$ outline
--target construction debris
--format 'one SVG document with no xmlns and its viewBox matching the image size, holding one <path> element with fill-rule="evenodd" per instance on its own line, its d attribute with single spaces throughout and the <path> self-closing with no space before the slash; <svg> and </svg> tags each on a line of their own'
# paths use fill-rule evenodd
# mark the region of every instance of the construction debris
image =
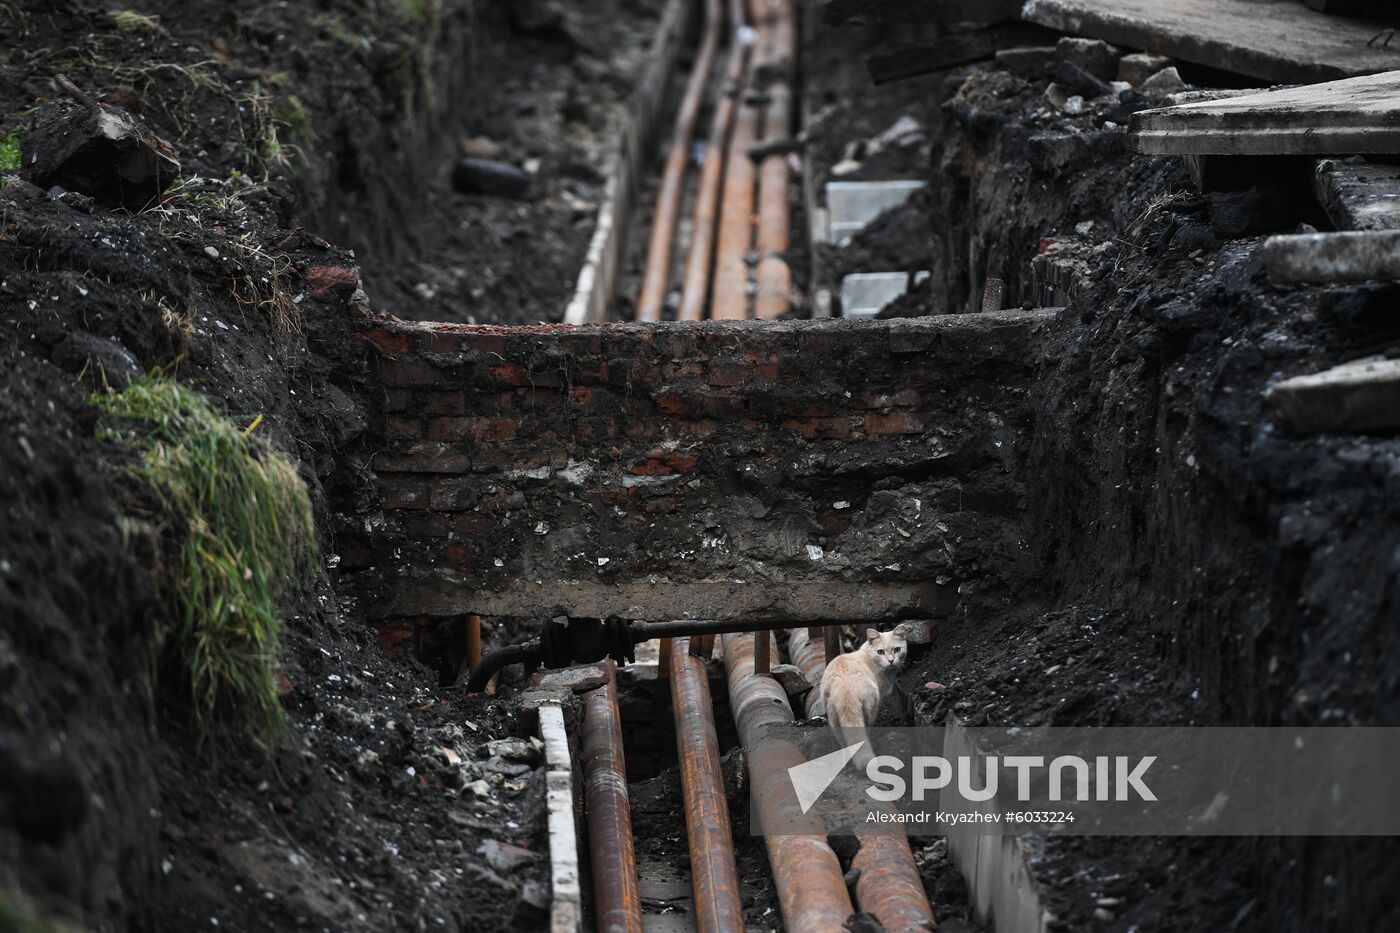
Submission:
<svg viewBox="0 0 1400 933">
<path fill-rule="evenodd" d="M 179 164 L 170 145 L 150 132 L 123 110 L 87 103 L 78 106 L 46 109 L 23 139 L 21 173 L 24 178 L 45 189 L 56 187 L 89 196 L 104 206 L 138 211 L 154 205 L 179 172 Z"/>
<path fill-rule="evenodd" d="M 1132 117 L 1128 142 L 1136 151 L 1158 155 L 1289 155 L 1394 154 L 1400 151 L 1400 70 L 1380 74 L 1140 112 Z"/>
<path fill-rule="evenodd" d="M 1376 163 L 1357 158 L 1348 160 L 1319 160 L 1314 175 L 1314 193 L 1329 219 L 1338 230 L 1400 230 L 1400 165 Z"/>
<path fill-rule="evenodd" d="M 1265 12 L 1258 3 L 1247 0 L 1034 0 L 1023 5 L 1023 19 L 1051 29 L 1097 38 L 1121 46 L 1142 49 L 1269 82 L 1290 83 L 1328 80 L 1381 72 L 1397 66 L 1396 52 L 1368 44 L 1379 28 L 1354 19 L 1341 19 L 1291 3 L 1270 3 Z"/>
<path fill-rule="evenodd" d="M 1314 374 L 1294 377 L 1274 384 L 1265 392 L 1265 401 L 1276 409 L 1287 425 L 1297 433 L 1311 433 L 1329 431 L 1375 431 L 1400 429 L 1400 360 L 1375 357 L 1351 362 Z"/>
<path fill-rule="evenodd" d="M 1263 261 L 1270 279 L 1276 284 L 1293 285 L 1312 283 L 1357 283 L 1400 280 L 1400 231 L 1386 230 L 1304 234 L 1270 237 L 1263 246 Z"/>
</svg>

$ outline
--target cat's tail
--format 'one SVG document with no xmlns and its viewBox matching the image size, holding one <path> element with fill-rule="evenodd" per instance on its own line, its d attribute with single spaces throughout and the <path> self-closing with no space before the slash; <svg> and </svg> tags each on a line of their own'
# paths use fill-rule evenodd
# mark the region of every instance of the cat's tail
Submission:
<svg viewBox="0 0 1400 933">
<path fill-rule="evenodd" d="M 832 702 L 827 711 L 828 720 L 842 748 L 861 742 L 860 747 L 854 754 L 852 760 L 855 766 L 862 771 L 873 757 L 873 750 L 868 737 L 863 708 L 856 701 Z"/>
</svg>

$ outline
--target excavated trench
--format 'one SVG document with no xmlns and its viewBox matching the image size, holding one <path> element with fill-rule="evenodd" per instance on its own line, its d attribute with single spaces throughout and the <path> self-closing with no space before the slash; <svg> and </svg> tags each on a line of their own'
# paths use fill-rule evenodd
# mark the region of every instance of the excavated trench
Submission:
<svg viewBox="0 0 1400 933">
<path fill-rule="evenodd" d="M 504 666 L 487 693 L 463 695 L 476 615 L 487 652 L 538 637 L 553 618 L 892 623 L 908 616 L 938 620 L 899 682 L 908 704 L 885 724 L 1044 725 L 1393 724 L 1400 716 L 1395 618 L 1400 452 L 1392 435 L 1294 435 L 1261 398 L 1277 377 L 1400 346 L 1392 287 L 1276 289 L 1260 271 L 1260 237 L 1319 217 L 1286 187 L 1196 192 L 1179 163 L 1128 154 L 1122 133 L 1131 112 L 1162 101 L 1142 92 L 1063 113 L 1046 104 L 1048 77 L 1022 67 L 978 65 L 877 89 L 861 60 L 889 34 L 824 30 L 802 3 L 797 63 L 764 72 L 792 78 L 791 118 L 753 168 L 786 171 L 787 241 L 724 250 L 735 314 L 786 271 L 793 283 L 781 321 L 678 323 L 701 166 L 687 171 L 662 323 L 634 323 L 659 167 L 705 4 L 596 1 L 593 40 L 576 19 L 490 11 L 484 35 L 517 37 L 478 49 L 475 8 L 446 22 L 434 41 L 473 48 L 462 60 L 430 60 L 446 89 L 499 84 L 457 119 L 423 89 L 399 96 L 421 109 L 383 125 L 326 100 L 328 150 L 309 164 L 307 211 L 363 254 L 371 314 L 353 255 L 283 229 L 292 195 L 275 190 L 260 232 L 290 251 L 304 288 L 304 333 L 273 333 L 229 299 L 223 265 L 244 216 L 168 211 L 163 221 L 194 249 L 154 271 L 130 258 L 157 255 L 139 216 L 115 222 L 13 185 L 4 196 L 19 263 L 0 288 L 7 303 L 30 276 L 63 276 L 82 265 L 140 279 L 115 316 L 64 311 L 147 367 L 175 360 L 146 285 L 216 313 L 194 324 L 193 374 L 244 425 L 266 412 L 277 444 L 301 452 L 327 545 L 331 580 L 289 633 L 285 706 L 305 745 L 266 765 L 227 762 L 210 782 L 168 738 L 151 762 L 136 760 L 157 715 L 123 687 L 129 663 L 60 699 L 86 719 L 70 730 L 85 753 L 58 785 L 102 781 L 112 803 L 74 830 L 78 852 L 53 848 L 22 870 L 30 887 L 153 927 L 274 926 L 313 918 L 364 931 L 396 921 L 540 927 L 548 784 L 524 706 L 536 664 Z M 1389 889 L 1394 840 L 1030 839 L 1012 853 L 1037 909 L 1028 928 L 958 846 L 931 836 L 910 846 L 918 882 L 943 930 L 1382 929 L 1400 923 Z M 616 679 L 625 775 L 646 929 L 693 929 L 695 910 L 671 680 L 648 661 L 654 641 Z M 801 900 L 778 890 L 765 840 L 748 835 L 753 761 L 744 762 L 733 675 L 718 652 L 705 664 L 746 929 L 800 929 Z M 29 482 L 34 455 L 1 450 L 20 500 L 60 504 L 16 521 L 35 554 L 121 552 L 115 523 L 62 541 L 98 485 L 50 433 L 35 441 L 50 472 Z M 66 331 L 45 318 L 15 358 L 25 415 L 91 441 L 91 419 L 72 383 L 90 370 L 35 374 L 35 356 L 62 360 Z M 455 193 L 433 167 L 457 130 L 474 133 L 469 149 L 536 167 L 526 203 Z M 39 726 L 63 724 L 22 670 L 85 669 L 80 637 L 21 642 L 26 664 L 0 668 Z M 919 182 L 923 188 L 854 229 L 838 228 L 828 183 Z M 858 310 L 842 279 L 864 273 L 905 275 L 910 286 L 866 320 L 813 320 Z M 134 565 L 109 586 L 117 629 L 139 631 L 147 598 Z M 729 90 L 709 85 L 692 145 L 701 140 Z M 827 861 L 843 874 L 860 854 L 836 842 Z M 21 761 L 5 778 L 36 783 L 49 772 Z M 762 182 L 730 213 L 751 225 Z M 993 279 L 1006 311 L 977 314 Z M 1239 79 L 1183 69 L 1188 80 L 1228 87 Z M 769 114 L 769 89 L 733 98 Z M 63 605 L 91 601 L 75 572 Z M 754 664 L 754 637 L 741 636 L 732 654 Z M 170 901 L 143 907 L 159 876 Z M 430 669 L 421 678 L 382 651 Z M 790 660 L 781 634 L 769 662 Z M 324 43 L 345 38 L 318 20 Z M 85 280 L 100 298 L 119 287 Z"/>
<path fill-rule="evenodd" d="M 606 503 L 647 518 L 592 524 L 566 546 L 620 580 L 642 573 L 681 585 L 724 564 L 676 573 L 686 540 L 785 568 L 840 557 L 832 586 L 879 577 L 953 582 L 959 595 L 902 681 L 913 714 L 891 722 L 1039 725 L 1384 721 L 1394 713 L 1394 671 L 1345 683 L 1326 672 L 1327 647 L 1279 628 L 1330 619 L 1337 632 L 1364 633 L 1395 597 L 1375 588 L 1367 606 L 1328 599 L 1360 582 L 1365 570 L 1323 560 L 1345 528 L 1387 501 L 1377 470 L 1396 456 L 1386 439 L 1305 441 L 1278 430 L 1258 396 L 1272 374 L 1349 351 L 1339 320 L 1362 322 L 1372 345 L 1395 337 L 1375 313 L 1390 292 L 1272 291 L 1251 258 L 1261 233 L 1318 218 L 1308 205 L 1281 212 L 1256 194 L 1190 195 L 1181 167 L 1127 154 L 1120 131 L 1132 109 L 1154 103 L 1144 95 L 1073 122 L 1044 115 L 1036 78 L 987 68 L 872 90 L 859 72 L 859 47 L 808 37 L 801 111 L 818 125 L 808 142 L 802 201 L 816 216 L 831 211 L 820 192 L 828 180 L 922 179 L 926 188 L 842 242 L 799 243 L 785 257 L 806 276 L 810 248 L 811 310 L 841 307 L 841 278 L 854 272 L 906 272 L 915 286 L 878 316 L 888 319 L 979 309 L 990 278 L 1009 307 L 1052 308 L 1018 339 L 1019 352 L 987 354 L 978 333 L 939 332 L 946 383 L 918 374 L 917 357 L 880 372 L 877 355 L 928 340 L 891 323 L 740 333 L 738 368 L 787 384 L 809 404 L 744 385 L 749 375 L 713 375 L 720 331 L 598 331 L 620 380 L 590 367 L 588 337 L 555 352 L 547 335 L 507 335 L 493 353 L 520 371 L 531 392 L 572 394 L 562 429 L 537 412 L 524 416 L 517 438 L 546 426 L 563 444 L 553 455 L 516 453 L 516 477 L 545 465 L 551 478 L 585 467 Z M 1318 844 L 1079 839 L 1013 846 L 1038 925 L 1069 930 L 1090 923 L 1144 930 L 1336 917 L 1339 910 L 1298 892 L 1346 885 L 1349 917 L 1384 911 L 1368 868 L 1394 855 L 1388 843 Z M 663 682 L 626 676 L 621 687 L 625 743 L 645 871 L 686 862 Z M 948 924 L 1013 921 L 1004 893 L 963 887 L 968 857 L 930 838 L 914 845 L 936 916 Z M 911 446 L 852 455 L 847 430 L 872 442 L 896 426 L 941 434 L 932 451 Z M 745 871 L 749 928 L 766 928 L 780 901 L 766 874 Z M 527 525 L 587 513 L 539 488 L 525 494 Z M 1273 531 L 1301 509 L 1317 517 L 1325 483 L 1340 483 L 1306 542 Z M 551 548 L 526 547 L 505 566 L 546 577 Z M 634 477 L 661 476 L 666 487 L 615 481 L 593 444 Z M 873 386 L 860 419 L 830 400 Z M 1183 891 L 1212 883 L 1236 895 L 1190 904 Z M 638 286 L 642 259 L 634 235 L 622 287 Z M 786 461 L 767 482 L 746 463 L 757 455 Z M 674 398 L 659 410 L 630 407 L 638 394 Z M 1356 467 L 1328 465 L 1339 448 L 1360 451 Z M 761 867 L 762 851 L 740 844 L 741 864 Z M 1368 524 L 1371 544 L 1384 549 L 1388 533 Z M 596 397 L 626 387 L 616 410 Z M 512 502 L 510 482 L 483 492 Z M 902 556 L 887 540 L 918 538 Z M 1238 83 L 1187 70 L 1200 83 Z M 652 216 L 644 196 L 633 226 Z M 682 880 L 660 871 L 657 890 Z M 898 391 L 935 394 L 900 403 Z M 696 202 L 688 182 L 681 212 Z M 421 392 L 411 373 L 397 384 Z"/>
</svg>

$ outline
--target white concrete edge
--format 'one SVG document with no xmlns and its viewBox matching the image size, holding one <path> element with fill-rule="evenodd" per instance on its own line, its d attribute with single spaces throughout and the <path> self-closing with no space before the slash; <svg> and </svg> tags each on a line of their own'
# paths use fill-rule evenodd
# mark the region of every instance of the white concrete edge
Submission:
<svg viewBox="0 0 1400 933">
<path fill-rule="evenodd" d="M 545 745 L 547 821 L 549 840 L 551 887 L 550 933 L 581 933 L 583 926 L 582 894 L 572 765 L 562 708 L 556 704 L 545 704 L 538 708 L 540 736 Z"/>
<path fill-rule="evenodd" d="M 646 72 L 633 99 L 632 110 L 616 136 L 604 170 L 608 180 L 594 230 L 573 296 L 565 310 L 564 323 L 574 325 L 606 321 L 615 295 L 618 271 L 626 254 L 640 171 L 650 162 L 647 156 L 656 137 L 658 119 L 664 114 L 666 99 L 676 74 L 679 58 L 693 32 L 699 0 L 671 0 L 658 30 Z"/>
<path fill-rule="evenodd" d="M 1030 852 L 1024 837 L 1004 835 L 999 824 L 950 824 L 946 836 L 949 856 L 965 878 L 976 921 L 1000 933 L 1047 933 L 1053 916 L 1041 906 L 1038 888 L 1028 867 Z M 944 757 L 979 755 L 970 735 L 954 716 L 946 723 Z M 967 801 L 955 794 L 946 794 L 940 803 L 943 808 L 956 812 L 995 811 L 992 801 L 977 803 Z"/>
</svg>

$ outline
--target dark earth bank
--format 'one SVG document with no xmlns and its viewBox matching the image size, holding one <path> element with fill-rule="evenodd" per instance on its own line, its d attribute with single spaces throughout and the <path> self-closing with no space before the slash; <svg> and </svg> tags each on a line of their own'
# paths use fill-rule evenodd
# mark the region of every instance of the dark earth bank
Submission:
<svg viewBox="0 0 1400 933">
<path fill-rule="evenodd" d="M 75 111 L 55 83 L 58 74 L 166 140 L 180 167 L 165 197 L 136 213 L 18 179 L 17 157 L 0 172 L 0 637 L 0 928 L 37 921 L 81 929 L 535 929 L 543 920 L 547 896 L 538 747 L 521 739 L 505 703 L 439 687 L 439 674 L 384 655 L 351 603 L 336 595 L 331 505 L 365 495 L 362 393 L 366 360 L 347 323 L 374 303 L 408 316 L 507 321 L 557 319 L 571 290 L 602 182 L 599 160 L 662 4 L 647 0 L 498 4 L 453 0 L 237 4 L 151 0 L 138 13 L 92 2 L 0 3 L 7 39 L 0 65 L 0 137 L 18 146 L 41 123 Z M 227 416 L 291 457 L 310 491 L 326 569 L 283 619 L 280 690 L 291 728 L 272 755 L 232 735 L 203 740 L 192 730 L 185 701 L 154 681 L 150 645 L 169 613 L 158 592 L 174 527 L 139 529 L 123 519 L 121 504 L 140 494 L 127 470 L 137 455 L 121 441 L 99 437 L 103 424 L 87 397 L 159 368 L 208 395 Z M 450 167 L 464 153 L 486 154 L 530 172 L 530 191 L 523 201 L 453 193 Z"/>
<path fill-rule="evenodd" d="M 1266 280 L 1258 257 L 1263 235 L 1321 223 L 1310 198 L 1282 187 L 1196 194 L 1179 162 L 1130 156 L 1123 145 L 1128 111 L 1161 102 L 1135 92 L 1089 102 L 1081 115 L 1064 114 L 1044 97 L 1048 79 L 981 67 L 948 80 L 930 170 L 933 224 L 934 307 L 977 307 L 985 275 L 1004 279 L 1009 306 L 1041 304 L 1033 263 L 1068 303 L 1038 359 L 1039 380 L 1029 393 L 1034 428 L 1017 442 L 1024 540 L 999 579 L 983 580 L 936 636 L 929 654 L 905 676 L 922 722 L 941 722 L 952 712 L 971 725 L 1395 725 L 1400 719 L 1400 511 L 1400 441 L 1393 436 L 1291 435 L 1261 400 L 1270 382 L 1368 354 L 1400 354 L 1394 287 L 1280 290 Z M 1058 929 L 1155 930 L 1388 930 L 1400 923 L 1400 906 L 1389 880 L 1400 866 L 1395 839 L 1085 839 L 1053 839 L 1036 848 L 1035 870 Z M 1094 917 L 1102 897 L 1115 906 Z"/>
</svg>

